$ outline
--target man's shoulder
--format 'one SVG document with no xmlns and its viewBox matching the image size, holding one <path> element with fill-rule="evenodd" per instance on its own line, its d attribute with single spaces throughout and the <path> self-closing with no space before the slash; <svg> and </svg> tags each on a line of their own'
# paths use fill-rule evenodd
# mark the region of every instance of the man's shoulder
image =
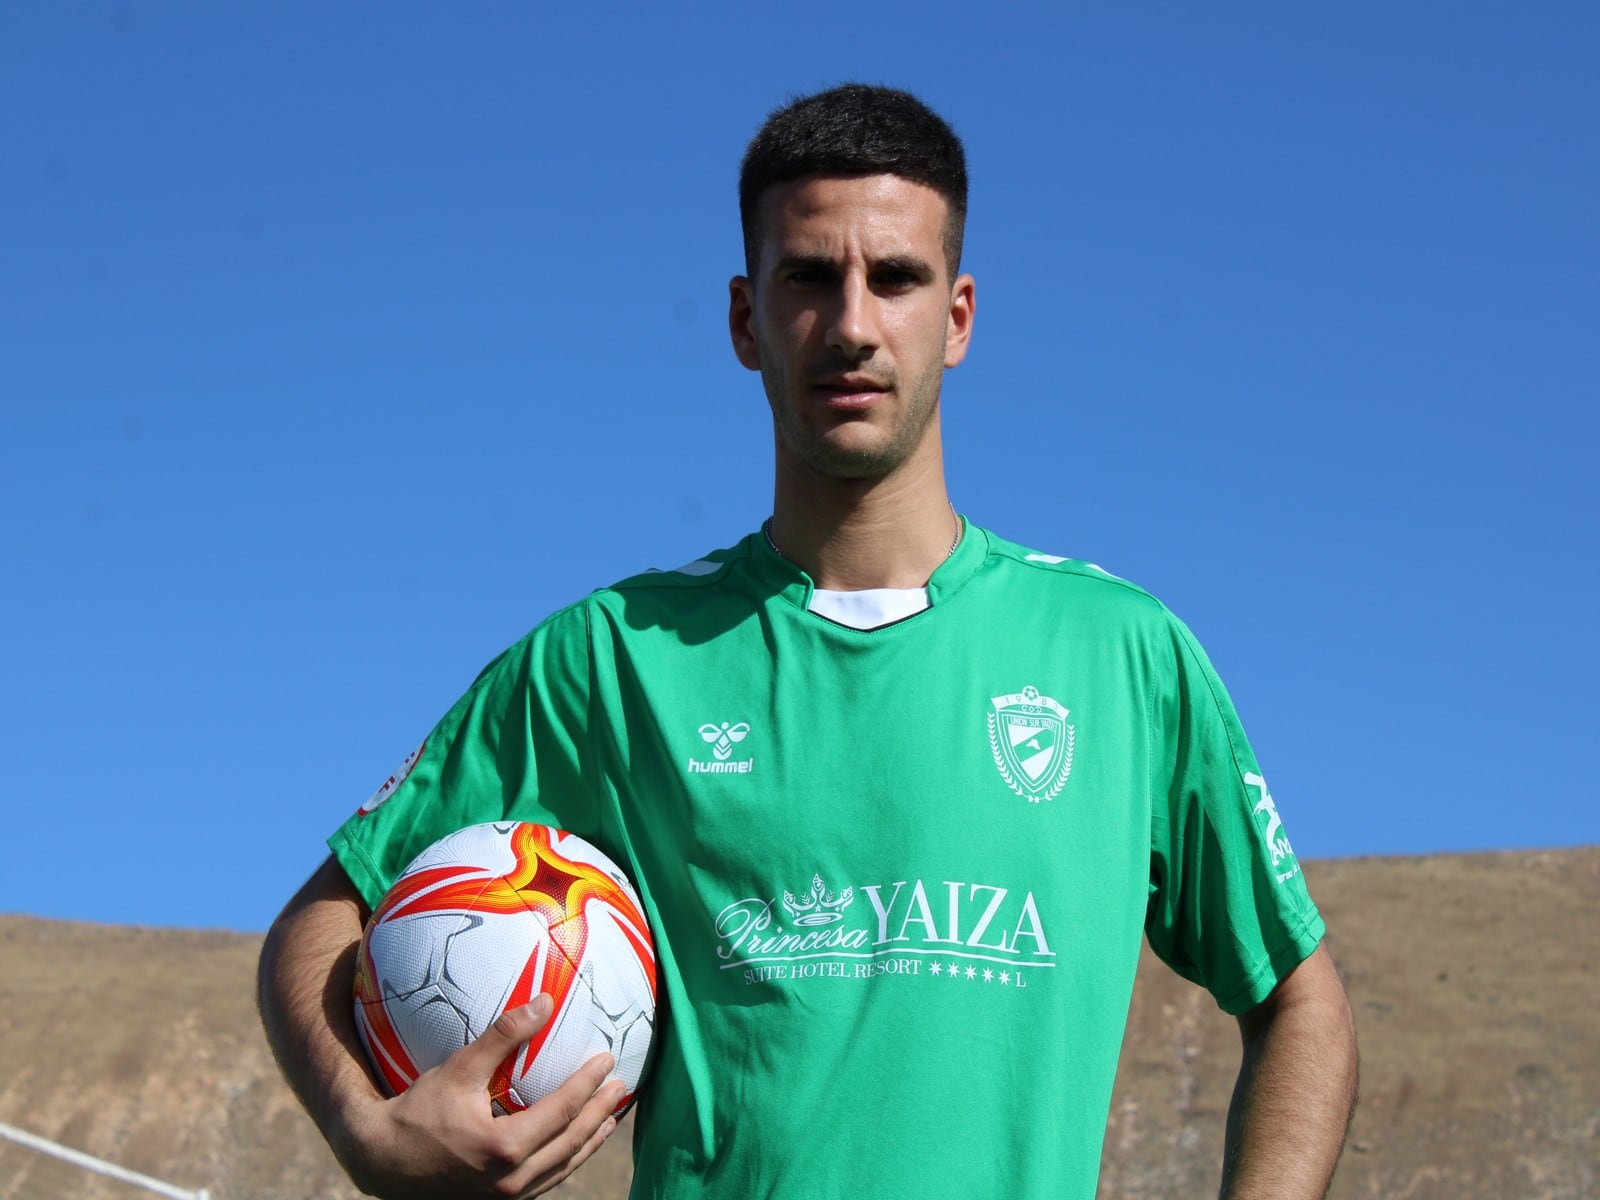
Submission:
<svg viewBox="0 0 1600 1200">
<path fill-rule="evenodd" d="M 694 592 L 718 585 L 751 558 L 754 535 L 750 535 L 731 546 L 709 551 L 677 567 L 669 569 L 649 568 L 624 578 L 591 594 L 589 600 L 604 599 L 609 595 L 643 592 L 673 593 L 683 591 Z"/>
<path fill-rule="evenodd" d="M 477 681 L 480 686 L 493 676 L 519 673 L 529 660 L 569 659 L 574 663 L 585 656 L 599 626 L 630 628 L 632 636 L 661 632 L 676 636 L 690 615 L 707 609 L 708 593 L 725 584 L 750 557 L 750 537 L 729 547 L 708 552 L 679 567 L 668 570 L 650 568 L 601 587 L 545 616 L 484 668 Z"/>
<path fill-rule="evenodd" d="M 1165 606 L 1142 586 L 1116 574 L 1087 559 L 1043 551 L 1006 539 L 987 529 L 989 561 L 1005 573 L 1007 579 L 1026 585 L 1068 589 L 1101 602 L 1137 611 L 1148 611 L 1153 614 L 1166 614 Z"/>
<path fill-rule="evenodd" d="M 737 583 L 753 556 L 752 535 L 730 546 L 711 550 L 673 569 L 648 568 L 599 588 L 545 618 L 530 632 L 529 637 L 574 636 L 599 624 L 625 623 L 637 631 L 660 627 L 675 627 L 679 620 L 714 605 L 719 596 L 734 597 L 751 590 Z"/>
</svg>

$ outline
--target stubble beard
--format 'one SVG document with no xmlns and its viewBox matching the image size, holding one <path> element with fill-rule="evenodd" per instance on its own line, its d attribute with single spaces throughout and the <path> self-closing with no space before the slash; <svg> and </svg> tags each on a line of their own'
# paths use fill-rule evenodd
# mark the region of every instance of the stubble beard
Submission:
<svg viewBox="0 0 1600 1200">
<path fill-rule="evenodd" d="M 894 472 L 912 457 L 922 443 L 939 409 L 941 374 L 918 380 L 909 394 L 893 389 L 910 400 L 893 427 L 867 444 L 843 444 L 801 420 L 795 405 L 782 399 L 787 389 L 783 380 L 763 370 L 763 380 L 780 445 L 806 467 L 821 477 L 858 480 L 880 479 Z M 840 421 L 831 428 L 838 429 L 854 424 L 870 425 L 870 418 Z"/>
</svg>

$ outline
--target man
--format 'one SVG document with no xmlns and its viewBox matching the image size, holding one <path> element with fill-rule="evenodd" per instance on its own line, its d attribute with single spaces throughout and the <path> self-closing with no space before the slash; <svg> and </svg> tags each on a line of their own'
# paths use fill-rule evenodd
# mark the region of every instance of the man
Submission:
<svg viewBox="0 0 1600 1200">
<path fill-rule="evenodd" d="M 513 1013 L 398 1099 L 383 1099 L 365 1069 L 348 1013 L 351 950 L 365 915 L 413 854 L 454 827 L 508 816 L 560 825 L 599 843 L 631 870 L 656 928 L 667 1009 L 637 1121 L 635 1196 L 1091 1196 L 1140 938 L 1239 1017 L 1245 1047 L 1223 1166 L 1226 1196 L 1322 1196 L 1352 1104 L 1356 1064 L 1349 1010 L 1277 813 L 1222 686 L 1188 631 L 1147 593 L 1094 567 L 1015 546 L 955 515 L 943 483 L 939 401 L 942 372 L 962 362 L 973 329 L 975 281 L 959 271 L 967 183 L 961 144 L 937 115 L 903 92 L 850 85 L 799 101 L 771 117 L 748 149 L 740 181 L 748 273 L 731 281 L 730 330 L 738 361 L 761 374 L 776 430 L 774 514 L 758 534 L 681 569 L 635 577 L 555 614 L 488 667 L 398 778 L 329 840 L 334 853 L 274 924 L 262 956 L 261 1009 L 284 1070 L 359 1185 L 394 1196 L 530 1195 L 559 1181 L 609 1135 L 619 1089 L 603 1056 L 527 1113 L 492 1120 L 483 1087 L 493 1067 L 548 1016 L 547 1001 Z"/>
</svg>

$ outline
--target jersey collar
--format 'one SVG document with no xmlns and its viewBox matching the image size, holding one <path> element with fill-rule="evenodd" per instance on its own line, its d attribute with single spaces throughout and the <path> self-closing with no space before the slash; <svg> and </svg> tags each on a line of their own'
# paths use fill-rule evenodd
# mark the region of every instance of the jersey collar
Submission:
<svg viewBox="0 0 1600 1200">
<path fill-rule="evenodd" d="M 978 572 L 989 554 L 988 532 L 963 518 L 963 535 L 951 556 L 934 571 L 927 584 L 929 608 L 934 609 L 951 598 Z M 753 569 L 762 582 L 802 611 L 808 611 L 815 584 L 811 577 L 798 566 L 775 552 L 759 530 L 745 539 L 750 546 Z"/>
</svg>

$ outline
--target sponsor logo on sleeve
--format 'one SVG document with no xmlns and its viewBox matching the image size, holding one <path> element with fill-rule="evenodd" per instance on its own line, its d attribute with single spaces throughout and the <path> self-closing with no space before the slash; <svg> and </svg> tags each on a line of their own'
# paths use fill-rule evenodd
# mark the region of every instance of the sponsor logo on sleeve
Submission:
<svg viewBox="0 0 1600 1200">
<path fill-rule="evenodd" d="M 397 768 L 358 810 L 359 815 L 367 815 L 378 807 L 394 794 L 405 781 L 412 771 L 420 758 L 426 745 L 426 740 L 407 756 Z"/>
<path fill-rule="evenodd" d="M 1282 822 L 1263 776 L 1251 771 L 1243 776 L 1244 782 L 1259 793 L 1259 798 L 1253 806 L 1252 813 L 1258 818 L 1257 827 L 1271 856 L 1272 865 L 1276 873 L 1277 882 L 1281 884 L 1295 877 L 1299 872 L 1299 867 L 1283 828 Z M 1263 827 L 1259 819 L 1264 813 L 1267 819 Z"/>
</svg>

